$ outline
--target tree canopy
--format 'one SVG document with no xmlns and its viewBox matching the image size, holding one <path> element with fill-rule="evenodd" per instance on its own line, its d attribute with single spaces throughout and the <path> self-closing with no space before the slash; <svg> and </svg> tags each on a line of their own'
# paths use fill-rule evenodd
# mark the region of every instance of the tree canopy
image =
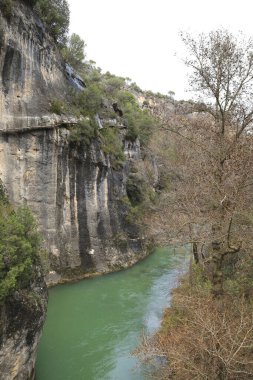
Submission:
<svg viewBox="0 0 253 380">
<path fill-rule="evenodd" d="M 225 129 L 233 127 L 239 136 L 252 122 L 253 118 L 253 102 L 252 98 L 253 92 L 253 38 L 246 39 L 242 34 L 237 37 L 234 36 L 226 30 L 218 30 L 212 32 L 208 35 L 202 34 L 196 40 L 188 34 L 182 34 L 182 38 L 189 52 L 189 57 L 185 61 L 186 65 L 191 69 L 190 85 L 192 90 L 200 94 L 205 103 L 211 102 L 211 106 L 206 109 L 215 119 L 219 123 L 221 132 L 226 133 Z"/>
<path fill-rule="evenodd" d="M 187 34 L 182 36 L 189 53 L 186 62 L 192 73 L 190 80 L 191 89 L 196 92 L 202 103 L 191 104 L 192 110 L 181 114 L 171 116 L 164 124 L 162 141 L 157 153 L 166 166 L 169 157 L 170 172 L 175 173 L 170 185 L 174 189 L 167 194 L 163 200 L 167 206 L 163 227 L 167 226 L 167 234 L 175 237 L 175 241 L 192 242 L 195 248 L 195 258 L 208 271 L 212 284 L 214 294 L 219 295 L 223 293 L 228 262 L 232 262 L 238 257 L 243 258 L 245 252 L 253 252 L 253 240 L 251 232 L 252 194 L 252 179 L 251 168 L 253 164 L 253 141 L 252 137 L 253 115 L 253 41 L 242 36 L 235 37 L 225 30 L 218 30 L 207 35 L 203 35 L 193 38 Z M 169 212 L 170 220 L 166 219 Z M 166 141 L 165 135 L 170 136 Z"/>
<path fill-rule="evenodd" d="M 62 50 L 62 54 L 65 61 L 71 65 L 74 69 L 78 70 L 82 68 L 83 62 L 85 57 L 85 53 L 84 50 L 86 46 L 85 42 L 81 38 L 78 34 L 73 33 L 68 39 L 66 45 Z"/>
<path fill-rule="evenodd" d="M 68 34 L 70 18 L 70 13 L 69 6 L 67 0 L 38 0 L 35 5 L 35 9 L 38 13 L 41 18 L 44 22 L 47 28 L 49 33 L 50 33 L 57 43 L 63 46 L 66 44 Z"/>
</svg>

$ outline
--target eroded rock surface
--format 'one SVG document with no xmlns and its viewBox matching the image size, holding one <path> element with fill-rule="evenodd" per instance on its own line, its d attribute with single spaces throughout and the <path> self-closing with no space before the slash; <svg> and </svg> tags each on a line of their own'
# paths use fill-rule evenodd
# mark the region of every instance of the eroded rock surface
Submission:
<svg viewBox="0 0 253 380">
<path fill-rule="evenodd" d="M 0 308 L 0 380 L 33 380 L 35 375 L 35 364 L 37 348 L 46 314 L 47 302 L 47 291 L 45 283 L 39 267 L 33 267 L 37 275 L 35 280 L 29 289 L 17 290 L 12 297 L 7 298 L 4 304 Z"/>
<path fill-rule="evenodd" d="M 118 170 L 113 169 L 108 159 L 100 148 L 99 142 L 95 141 L 88 147 L 69 142 L 69 131 L 65 128 L 55 128 L 23 133 L 11 134 L 6 134 L 0 138 L 0 175 L 8 191 L 11 201 L 15 204 L 29 204 L 36 216 L 45 241 L 45 248 L 50 254 L 51 271 L 70 276 L 80 275 L 81 272 L 104 272 L 126 266 L 139 259 L 142 251 L 142 242 L 137 227 L 130 224 L 127 217 L 128 206 L 125 201 L 127 175 L 132 162 L 140 160 L 140 148 L 138 142 L 126 142 L 125 147 L 126 163 Z"/>
<path fill-rule="evenodd" d="M 46 33 L 42 24 L 22 2 L 9 23 L 0 15 L 2 38 L 0 60 L 1 83 L 0 100 L 0 157 L 0 176 L 8 192 L 11 202 L 17 205 L 28 204 L 34 212 L 44 239 L 44 247 L 49 254 L 50 268 L 48 282 L 61 281 L 62 277 L 75 278 L 86 272 L 104 272 L 127 266 L 138 260 L 143 252 L 142 240 L 137 227 L 130 224 L 127 216 L 126 193 L 126 182 L 131 162 L 141 160 L 139 142 L 125 141 L 126 162 L 117 170 L 113 169 L 109 160 L 104 154 L 100 147 L 99 141 L 93 141 L 90 147 L 69 141 L 69 131 L 63 125 L 75 123 L 75 118 L 68 116 L 58 116 L 50 113 L 50 99 L 67 98 L 70 87 L 63 63 L 55 45 Z"/>
<path fill-rule="evenodd" d="M 13 15 L 9 22 L 4 18 L 0 11 L 0 120 L 0 130 L 18 130 L 43 126 L 52 126 L 59 121 L 49 112 L 50 108 L 50 102 L 56 99 L 66 99 L 70 88 L 68 81 L 64 63 L 55 44 L 46 32 L 41 22 L 28 7 L 27 8 L 20 0 L 13 9 Z"/>
</svg>

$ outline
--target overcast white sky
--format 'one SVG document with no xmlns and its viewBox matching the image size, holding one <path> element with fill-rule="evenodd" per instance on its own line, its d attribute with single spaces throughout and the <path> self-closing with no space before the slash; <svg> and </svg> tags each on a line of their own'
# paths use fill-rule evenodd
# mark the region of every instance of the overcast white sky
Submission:
<svg viewBox="0 0 253 380">
<path fill-rule="evenodd" d="M 71 15 L 71 24 L 70 31 L 79 34 L 85 41 L 87 45 L 86 51 L 88 59 L 94 60 L 103 71 L 109 71 L 114 74 L 130 78 L 138 84 L 142 89 L 165 93 L 171 90 L 175 91 L 177 99 L 190 98 L 191 94 L 186 92 L 187 86 L 186 72 L 181 60 L 183 53 L 183 48 L 179 35 L 179 30 L 188 31 L 192 33 L 205 32 L 221 27 L 225 27 L 235 33 L 240 30 L 249 35 L 253 35 L 253 0 L 214 0 L 210 1 L 198 0 L 69 0 Z"/>
</svg>

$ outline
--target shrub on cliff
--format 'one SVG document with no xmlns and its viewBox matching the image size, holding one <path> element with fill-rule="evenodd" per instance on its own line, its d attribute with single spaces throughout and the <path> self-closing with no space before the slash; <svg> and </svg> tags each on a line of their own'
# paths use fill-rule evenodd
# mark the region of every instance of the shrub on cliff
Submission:
<svg viewBox="0 0 253 380">
<path fill-rule="evenodd" d="M 54 113 L 58 115 L 59 115 L 63 114 L 66 108 L 66 104 L 61 100 L 59 99 L 52 99 L 50 103 L 50 109 L 49 107 L 50 112 Z"/>
<path fill-rule="evenodd" d="M 26 4 L 32 7 L 34 7 L 38 1 L 39 0 L 23 0 Z"/>
<path fill-rule="evenodd" d="M 75 70 L 79 70 L 83 67 L 83 63 L 85 56 L 84 50 L 86 45 L 85 43 L 78 34 L 73 33 L 68 39 L 67 42 L 66 46 L 62 49 L 62 55 L 65 61 L 72 66 Z"/>
<path fill-rule="evenodd" d="M 45 24 L 49 32 L 58 44 L 65 45 L 67 41 L 68 29 L 69 31 L 70 13 L 68 3 L 66 0 L 38 0 L 36 4 L 35 9 Z"/>
<path fill-rule="evenodd" d="M 130 92 L 126 91 L 122 91 L 117 95 L 119 96 L 120 104 L 122 104 L 122 108 L 124 116 L 124 122 L 127 127 L 127 131 L 126 138 L 133 141 L 138 137 L 139 137 L 142 143 L 146 143 L 151 133 L 151 128 L 155 123 L 154 118 L 150 115 L 149 111 L 140 109 L 140 108 L 134 96 Z"/>
<path fill-rule="evenodd" d="M 103 77 L 103 79 L 105 91 L 108 97 L 113 99 L 115 96 L 117 99 L 118 95 L 118 92 L 124 87 L 125 83 L 125 79 L 121 77 L 118 77 L 114 75 L 109 72 L 106 72 Z"/>
<path fill-rule="evenodd" d="M 89 145 L 93 139 L 97 138 L 97 125 L 94 119 L 87 117 L 81 121 L 76 125 L 70 129 L 71 132 L 69 137 L 70 141 L 79 144 Z"/>
<path fill-rule="evenodd" d="M 112 127 L 112 128 L 108 126 L 100 130 L 100 136 L 102 144 L 102 148 L 104 152 L 110 156 L 112 166 L 116 169 L 120 167 L 125 159 L 122 141 L 120 137 L 119 132 L 118 130 Z"/>
<path fill-rule="evenodd" d="M 100 111 L 103 105 L 104 91 L 100 83 L 92 83 L 88 88 L 84 91 L 77 94 L 76 95 L 73 101 L 74 106 L 78 107 L 78 108 L 80 112 L 83 116 L 93 116 Z"/>
<path fill-rule="evenodd" d="M 11 295 L 15 290 L 27 287 L 34 276 L 33 265 L 40 261 L 38 254 L 40 247 L 40 239 L 34 219 L 31 213 L 27 207 L 21 207 L 15 211 L 13 209 L 9 204 L 1 201 L 0 208 L 0 304 L 4 302 L 5 298 Z"/>
<path fill-rule="evenodd" d="M 58 44 L 64 47 L 67 43 L 70 18 L 70 13 L 68 4 L 67 0 L 21 0 L 29 6 L 35 9 L 39 16 L 45 24 L 48 31 Z M 0 9 L 4 17 L 8 20 L 11 18 L 14 5 L 14 0 L 0 0 Z"/>
<path fill-rule="evenodd" d="M 13 5 L 13 1 L 11 0 L 6 0 L 4 1 L 0 1 L 0 9 L 4 17 L 8 20 L 10 20 L 12 13 Z"/>
<path fill-rule="evenodd" d="M 78 116 L 82 116 L 86 117 L 85 122 L 76 127 L 71 129 L 71 134 L 70 139 L 78 143 L 83 142 L 88 143 L 94 136 L 92 133 L 91 123 L 97 122 L 97 114 L 102 121 L 103 128 L 100 127 L 99 132 L 97 127 L 97 131 L 101 141 L 101 147 L 106 154 L 110 155 L 114 169 L 120 167 L 125 158 L 123 150 L 124 144 L 123 139 L 134 141 L 139 136 L 142 143 L 146 143 L 151 133 L 152 126 L 156 123 L 149 111 L 141 109 L 134 95 L 126 89 L 126 79 L 124 78 L 115 76 L 108 72 L 104 74 L 101 73 L 100 69 L 95 67 L 94 62 L 82 63 L 80 74 L 87 85 L 87 87 L 84 91 L 74 94 L 72 100 L 72 108 Z M 81 52 L 82 44 L 80 40 L 80 45 L 77 51 Z M 68 53 L 67 49 L 62 50 Z"/>
</svg>

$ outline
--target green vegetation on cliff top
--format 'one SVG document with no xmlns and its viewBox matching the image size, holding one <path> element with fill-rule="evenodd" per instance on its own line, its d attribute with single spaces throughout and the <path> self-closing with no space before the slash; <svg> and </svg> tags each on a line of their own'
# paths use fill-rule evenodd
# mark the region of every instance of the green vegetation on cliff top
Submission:
<svg viewBox="0 0 253 380">
<path fill-rule="evenodd" d="M 155 123 L 154 119 L 146 108 L 142 110 L 135 97 L 131 92 L 143 92 L 128 78 L 118 77 L 109 73 L 102 74 L 101 69 L 96 67 L 93 61 L 84 62 L 85 54 L 85 42 L 75 33 L 68 37 L 70 11 L 66 0 L 22 0 L 22 2 L 33 8 L 44 23 L 47 31 L 54 39 L 61 49 L 62 56 L 66 63 L 70 64 L 78 73 L 87 86 L 85 90 L 79 93 L 73 92 L 70 97 L 69 104 L 65 104 L 62 100 L 56 99 L 51 100 L 50 111 L 57 114 L 68 113 L 73 113 L 86 119 L 73 129 L 71 139 L 89 144 L 93 138 L 101 137 L 103 150 L 117 161 L 123 160 L 123 138 L 134 141 L 139 136 L 142 143 L 146 143 L 151 133 L 151 128 Z M 0 3 L 0 8 L 4 16 L 8 19 L 12 16 L 13 8 L 19 0 L 7 0 Z M 107 131 L 99 131 L 99 126 L 94 120 L 98 115 L 103 119 L 109 120 L 109 123 L 104 122 L 104 126 Z M 118 127 L 114 132 L 108 130 L 115 126 L 115 120 L 117 124 L 122 126 L 125 130 L 124 137 Z M 110 120 L 114 119 L 113 125 Z"/>
<path fill-rule="evenodd" d="M 68 2 L 65 0 L 5 0 L 0 2 L 0 9 L 9 22 L 10 21 L 13 11 L 16 2 L 22 2 L 33 8 L 39 16 L 44 23 L 48 32 L 60 46 L 64 46 L 66 43 L 68 34 L 70 18 L 70 14 Z"/>
<path fill-rule="evenodd" d="M 83 91 L 77 92 L 73 90 L 70 95 L 70 99 L 69 103 L 65 103 L 58 99 L 51 100 L 50 111 L 59 114 L 74 114 L 82 119 L 78 124 L 70 128 L 71 133 L 70 140 L 89 145 L 94 138 L 99 138 L 101 142 L 101 147 L 113 160 L 119 163 L 124 160 L 124 140 L 134 141 L 139 137 L 142 145 L 146 144 L 152 132 L 152 128 L 157 122 L 147 109 L 142 109 L 136 98 L 130 91 L 125 78 L 115 76 L 108 72 L 104 74 L 91 62 L 82 62 L 84 42 L 76 35 L 75 36 L 79 47 L 73 51 L 70 46 L 63 49 L 64 56 L 78 68 L 78 72 L 87 87 Z M 98 118 L 100 118 L 103 128 L 99 125 Z"/>
</svg>

